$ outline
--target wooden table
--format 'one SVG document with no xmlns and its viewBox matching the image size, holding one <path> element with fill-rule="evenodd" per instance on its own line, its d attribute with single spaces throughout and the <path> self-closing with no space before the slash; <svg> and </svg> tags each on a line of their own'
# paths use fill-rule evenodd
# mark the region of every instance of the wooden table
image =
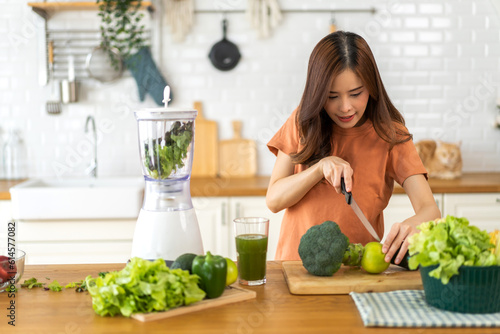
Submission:
<svg viewBox="0 0 500 334">
<path fill-rule="evenodd" d="M 52 334 L 65 333 L 84 334 L 107 333 L 197 333 L 271 333 L 276 334 L 303 333 L 377 333 L 382 334 L 445 333 L 499 333 L 499 328 L 480 329 L 406 328 L 365 328 L 356 307 L 349 295 L 327 295 L 295 296 L 290 294 L 283 276 L 280 262 L 269 262 L 267 273 L 268 283 L 263 286 L 248 288 L 257 291 L 257 299 L 224 306 L 162 320 L 144 323 L 123 317 L 102 317 L 95 314 L 91 306 L 91 297 L 86 293 L 77 293 L 72 290 L 64 290 L 60 292 L 45 291 L 41 289 L 19 289 L 14 299 L 8 297 L 7 293 L 0 293 L 0 333 L 48 333 Z M 85 278 L 89 274 L 95 277 L 100 271 L 117 270 L 123 268 L 124 264 L 97 264 L 93 265 L 28 265 L 21 281 L 33 277 L 43 281 L 48 277 L 52 280 L 56 279 L 62 285 Z M 7 308 L 11 300 L 15 301 L 15 328 L 8 325 Z"/>
</svg>

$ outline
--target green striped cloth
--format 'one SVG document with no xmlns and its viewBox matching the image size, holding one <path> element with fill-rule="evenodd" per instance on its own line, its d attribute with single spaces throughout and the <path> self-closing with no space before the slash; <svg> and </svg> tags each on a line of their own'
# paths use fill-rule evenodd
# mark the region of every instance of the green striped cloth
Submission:
<svg viewBox="0 0 500 334">
<path fill-rule="evenodd" d="M 359 311 L 365 326 L 370 327 L 500 327 L 500 313 L 478 314 L 461 313 L 445 311 L 431 306 L 426 303 L 423 290 L 401 290 L 381 293 L 361 293 L 351 292 L 350 294 L 354 301 Z"/>
</svg>

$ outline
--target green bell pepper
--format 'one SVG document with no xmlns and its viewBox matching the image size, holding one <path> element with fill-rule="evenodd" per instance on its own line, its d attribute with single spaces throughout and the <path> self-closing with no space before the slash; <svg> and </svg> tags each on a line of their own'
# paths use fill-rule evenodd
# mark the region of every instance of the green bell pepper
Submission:
<svg viewBox="0 0 500 334">
<path fill-rule="evenodd" d="M 201 278 L 199 285 L 202 290 L 206 292 L 206 298 L 216 298 L 222 295 L 226 286 L 227 266 L 226 260 L 223 256 L 212 255 L 208 250 L 205 256 L 199 255 L 195 257 L 192 263 L 192 273 L 197 275 Z"/>
</svg>

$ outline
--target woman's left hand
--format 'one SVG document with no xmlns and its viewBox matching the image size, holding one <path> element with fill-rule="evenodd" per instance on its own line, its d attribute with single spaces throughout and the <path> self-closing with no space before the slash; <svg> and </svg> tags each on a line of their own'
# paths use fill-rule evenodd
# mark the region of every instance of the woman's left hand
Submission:
<svg viewBox="0 0 500 334">
<path fill-rule="evenodd" d="M 407 239 L 418 231 L 415 224 L 406 221 L 399 223 L 394 223 L 391 228 L 391 229 L 387 236 L 382 248 L 382 252 L 386 254 L 385 261 L 390 262 L 396 252 L 398 252 L 395 262 L 395 264 L 399 264 L 402 260 L 408 249 L 409 244 Z"/>
<path fill-rule="evenodd" d="M 395 264 L 399 264 L 402 260 L 408 249 L 409 243 L 408 238 L 412 235 L 418 232 L 417 227 L 420 223 L 440 218 L 441 214 L 435 201 L 427 181 L 423 175 L 419 174 L 408 177 L 403 183 L 403 187 L 409 198 L 415 211 L 415 215 L 406 219 L 402 222 L 393 224 L 389 233 L 387 236 L 382 248 L 382 252 L 386 254 L 385 261 L 390 262 L 394 255 L 400 249 L 395 260 Z"/>
</svg>

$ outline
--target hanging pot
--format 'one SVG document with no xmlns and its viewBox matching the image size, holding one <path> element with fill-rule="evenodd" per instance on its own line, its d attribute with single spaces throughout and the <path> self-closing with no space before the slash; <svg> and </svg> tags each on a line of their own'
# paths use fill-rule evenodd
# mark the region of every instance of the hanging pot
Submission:
<svg viewBox="0 0 500 334">
<path fill-rule="evenodd" d="M 224 71 L 228 71 L 233 69 L 238 63 L 241 57 L 241 55 L 237 46 L 226 38 L 227 26 L 227 20 L 223 19 L 222 23 L 223 31 L 223 39 L 215 44 L 212 48 L 209 54 L 209 57 L 214 67 L 220 70 Z"/>
</svg>

